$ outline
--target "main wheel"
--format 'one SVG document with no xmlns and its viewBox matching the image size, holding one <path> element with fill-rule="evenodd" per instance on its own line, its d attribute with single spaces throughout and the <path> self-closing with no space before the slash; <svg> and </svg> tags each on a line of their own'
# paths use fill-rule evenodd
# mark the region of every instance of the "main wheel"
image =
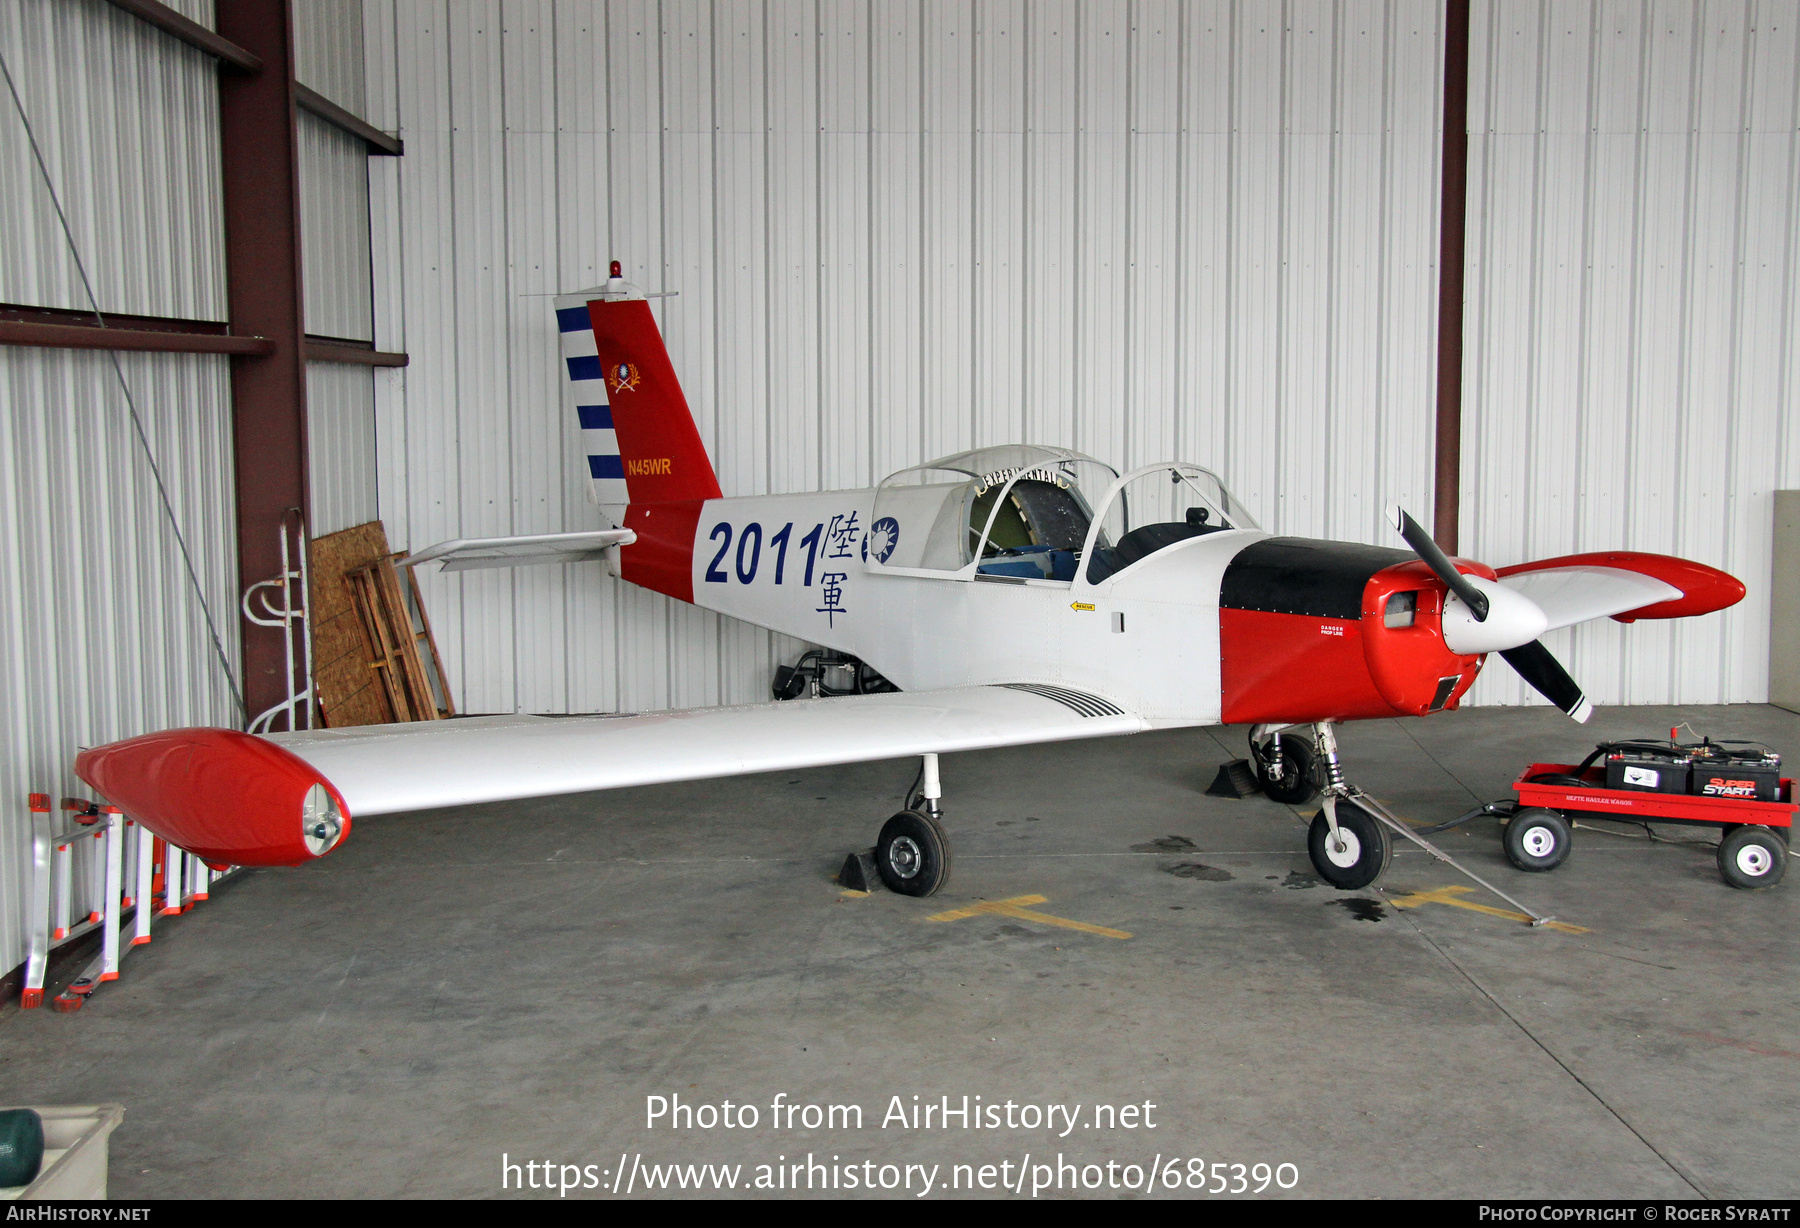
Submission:
<svg viewBox="0 0 1800 1228">
<path fill-rule="evenodd" d="M 1509 822 L 1502 837 L 1506 855 L 1516 868 L 1530 872 L 1541 872 L 1555 869 L 1565 861 L 1571 849 L 1572 837 L 1569 823 L 1559 812 L 1543 808 L 1528 808 L 1519 811 Z"/>
<path fill-rule="evenodd" d="M 1259 781 L 1266 795 L 1273 800 L 1288 805 L 1302 805 L 1317 797 L 1323 786 L 1323 771 L 1311 739 L 1284 733 L 1277 738 L 1281 755 L 1281 775 L 1271 778 L 1261 755 L 1257 756 Z"/>
<path fill-rule="evenodd" d="M 951 866 L 950 844 L 940 822 L 930 815 L 909 810 L 896 814 L 883 825 L 875 850 L 877 869 L 887 887 L 897 893 L 923 897 L 936 893 L 948 879 Z"/>
<path fill-rule="evenodd" d="M 1312 864 L 1323 879 L 1341 890 L 1353 890 L 1369 886 L 1381 876 L 1391 859 L 1392 847 L 1386 829 L 1376 818 L 1350 799 L 1340 798 L 1336 805 L 1336 815 L 1341 844 L 1333 844 L 1329 825 L 1323 810 L 1315 817 L 1309 830 L 1308 849 Z"/>
<path fill-rule="evenodd" d="M 1733 828 L 1720 842 L 1717 857 L 1721 874 L 1727 884 L 1738 889 L 1755 889 L 1771 887 L 1780 882 L 1785 872 L 1788 850 L 1786 844 L 1768 828 L 1760 825 L 1740 825 Z"/>
</svg>

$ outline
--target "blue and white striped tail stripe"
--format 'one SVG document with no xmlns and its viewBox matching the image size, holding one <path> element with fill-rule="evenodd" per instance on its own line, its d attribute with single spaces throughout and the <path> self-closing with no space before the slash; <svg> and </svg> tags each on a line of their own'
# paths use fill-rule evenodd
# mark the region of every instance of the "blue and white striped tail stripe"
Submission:
<svg viewBox="0 0 1800 1228">
<path fill-rule="evenodd" d="M 554 300 L 564 359 L 581 430 L 581 440 L 591 482 L 589 490 L 598 504 L 627 504 L 629 500 L 622 457 L 613 426 L 609 401 L 588 313 L 586 296 L 561 296 Z"/>
</svg>

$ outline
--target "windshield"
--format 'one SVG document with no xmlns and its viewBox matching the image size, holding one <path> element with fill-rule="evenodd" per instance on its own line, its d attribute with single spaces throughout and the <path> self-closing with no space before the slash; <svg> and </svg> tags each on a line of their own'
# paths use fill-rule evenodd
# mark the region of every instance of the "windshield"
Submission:
<svg viewBox="0 0 1800 1228">
<path fill-rule="evenodd" d="M 1071 579 L 1093 515 L 1082 489 L 1103 490 L 1116 478 L 1116 471 L 1094 459 L 1069 450 L 1031 445 L 1009 445 L 962 453 L 895 473 L 878 487 L 871 524 L 869 564 L 872 569 L 929 571 L 971 579 L 979 575 L 1032 579 Z"/>
<path fill-rule="evenodd" d="M 1216 475 L 1198 466 L 1181 463 L 1166 463 L 1135 470 L 1115 485 L 1099 518 L 1099 532 L 1087 561 L 1086 579 L 1094 584 L 1149 555 L 1183 541 L 1222 531 L 1260 528 L 1252 516 L 1239 504 Z"/>
</svg>

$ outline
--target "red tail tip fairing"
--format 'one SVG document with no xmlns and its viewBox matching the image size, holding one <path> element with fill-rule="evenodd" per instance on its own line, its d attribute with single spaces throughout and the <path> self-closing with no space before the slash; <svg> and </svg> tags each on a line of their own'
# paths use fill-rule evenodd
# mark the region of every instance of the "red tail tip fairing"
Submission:
<svg viewBox="0 0 1800 1228">
<path fill-rule="evenodd" d="M 333 848 L 349 831 L 352 816 L 336 788 L 303 760 L 264 739 L 224 728 L 188 728 L 155 733 L 86 750 L 76 758 L 76 775 L 156 835 L 212 864 L 248 866 L 292 866 L 311 861 Z"/>
</svg>

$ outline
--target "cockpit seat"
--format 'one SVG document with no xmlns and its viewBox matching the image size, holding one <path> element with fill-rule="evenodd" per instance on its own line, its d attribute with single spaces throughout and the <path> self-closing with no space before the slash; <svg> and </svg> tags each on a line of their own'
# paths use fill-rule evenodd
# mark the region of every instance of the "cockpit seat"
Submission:
<svg viewBox="0 0 1800 1228">
<path fill-rule="evenodd" d="M 1179 542 L 1222 530 L 1224 526 L 1191 521 L 1156 523 L 1142 526 L 1125 534 L 1112 548 L 1095 550 L 1095 558 L 1090 562 L 1088 577 L 1090 583 L 1097 583 L 1118 571 L 1154 553 Z"/>
<path fill-rule="evenodd" d="M 983 560 L 977 568 L 978 574 L 1013 578 L 1054 580 L 1066 582 L 1074 580 L 1076 572 L 1076 552 L 1042 545 L 1030 545 L 1011 548 Z"/>
</svg>

